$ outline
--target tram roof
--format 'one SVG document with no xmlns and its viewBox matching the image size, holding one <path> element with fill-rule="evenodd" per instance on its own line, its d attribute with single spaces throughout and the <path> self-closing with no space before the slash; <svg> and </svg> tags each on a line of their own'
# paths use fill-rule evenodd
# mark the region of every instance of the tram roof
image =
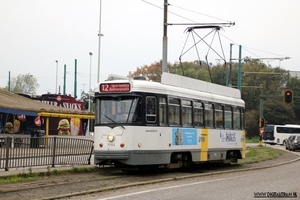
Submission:
<svg viewBox="0 0 300 200">
<path fill-rule="evenodd" d="M 199 97 L 203 100 L 239 105 L 240 106 L 244 106 L 244 102 L 241 98 L 240 90 L 224 86 L 203 81 L 177 75 L 168 73 L 163 73 L 161 83 L 142 80 L 133 80 L 135 79 L 127 80 L 118 80 L 108 81 L 104 83 L 122 83 L 131 82 L 131 91 L 141 91 L 145 92 L 154 93 L 167 94 L 177 96 L 184 96 L 188 98 L 194 98 Z M 99 91 L 99 85 L 98 84 L 94 90 Z"/>
<path fill-rule="evenodd" d="M 241 98 L 241 94 L 239 89 L 228 87 L 221 85 L 208 82 L 191 78 L 178 75 L 174 74 L 166 73 L 164 72 L 162 76 L 162 81 L 161 79 L 162 84 L 164 84 L 179 87 L 198 91 L 203 92 L 225 96 L 236 98 Z"/>
</svg>

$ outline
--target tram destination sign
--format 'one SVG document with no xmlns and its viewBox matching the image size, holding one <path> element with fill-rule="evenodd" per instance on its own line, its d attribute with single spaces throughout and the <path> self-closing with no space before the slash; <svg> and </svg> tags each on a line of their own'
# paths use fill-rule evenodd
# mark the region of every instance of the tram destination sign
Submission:
<svg viewBox="0 0 300 200">
<path fill-rule="evenodd" d="M 100 84 L 100 91 L 101 93 L 116 92 L 129 92 L 130 90 L 130 84 L 128 83 L 103 83 L 105 84 Z"/>
</svg>

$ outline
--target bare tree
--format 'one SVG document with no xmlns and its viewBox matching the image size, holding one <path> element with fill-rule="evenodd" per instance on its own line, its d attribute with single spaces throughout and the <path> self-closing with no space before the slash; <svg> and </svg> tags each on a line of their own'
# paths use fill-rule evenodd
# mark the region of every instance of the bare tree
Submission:
<svg viewBox="0 0 300 200">
<path fill-rule="evenodd" d="M 11 90 L 12 92 L 26 94 L 31 95 L 36 94 L 36 91 L 39 86 L 38 82 L 37 84 L 37 79 L 30 74 L 27 74 L 23 75 L 21 74 L 16 77 L 12 77 L 11 84 Z"/>
</svg>

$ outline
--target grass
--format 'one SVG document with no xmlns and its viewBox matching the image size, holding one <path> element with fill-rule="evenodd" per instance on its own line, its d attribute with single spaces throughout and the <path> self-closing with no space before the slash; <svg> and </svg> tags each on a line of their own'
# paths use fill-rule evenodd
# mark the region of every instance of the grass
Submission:
<svg viewBox="0 0 300 200">
<path fill-rule="evenodd" d="M 246 143 L 258 143 L 259 141 L 259 136 L 255 136 L 255 137 L 248 138 L 248 136 L 246 139 Z"/>
<path fill-rule="evenodd" d="M 32 172 L 32 170 L 30 167 L 27 173 L 25 172 L 5 177 L 0 177 L 0 184 L 3 183 L 12 183 L 29 181 L 33 181 L 38 179 L 39 177 L 44 176 L 52 176 L 63 175 L 79 173 L 84 173 L 95 172 L 99 171 L 99 168 L 97 167 L 73 167 L 72 169 L 66 170 L 59 170 L 55 169 L 51 171 L 49 166 L 48 168 L 47 166 L 47 171 L 45 172 Z"/>
<path fill-rule="evenodd" d="M 279 149 L 277 149 L 270 147 L 259 146 L 255 146 L 253 147 L 247 147 L 246 152 L 247 150 L 246 157 L 246 158 L 238 160 L 238 163 L 241 164 L 254 163 L 266 160 L 268 160 L 276 158 L 287 152 L 285 152 Z"/>
</svg>

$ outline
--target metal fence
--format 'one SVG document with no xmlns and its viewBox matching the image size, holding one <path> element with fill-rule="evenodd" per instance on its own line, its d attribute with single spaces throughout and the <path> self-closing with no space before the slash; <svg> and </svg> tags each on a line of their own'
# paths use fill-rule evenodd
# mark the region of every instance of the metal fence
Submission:
<svg viewBox="0 0 300 200">
<path fill-rule="evenodd" d="M 5 169 L 5 171 L 9 171 L 9 168 L 29 167 L 34 166 L 46 166 L 44 165 L 55 167 L 55 165 L 90 165 L 94 146 L 93 140 L 87 139 L 81 139 L 69 137 L 32 137 L 20 136 L 16 137 L 6 136 L 2 136 L 0 139 L 0 169 Z"/>
</svg>

